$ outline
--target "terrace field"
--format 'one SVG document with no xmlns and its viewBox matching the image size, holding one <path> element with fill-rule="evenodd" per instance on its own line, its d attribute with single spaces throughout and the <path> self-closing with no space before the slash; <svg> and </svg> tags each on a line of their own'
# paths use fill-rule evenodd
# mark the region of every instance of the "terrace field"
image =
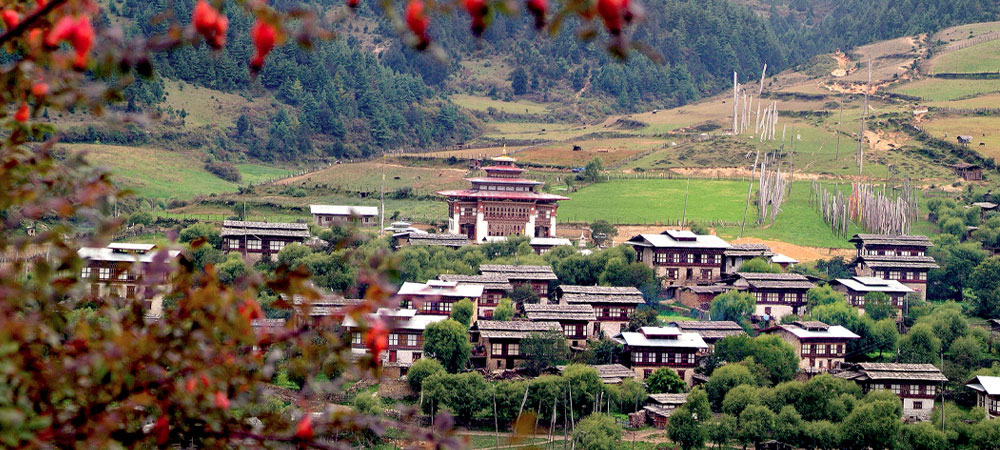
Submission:
<svg viewBox="0 0 1000 450">
<path fill-rule="evenodd" d="M 371 192 L 379 190 L 381 184 L 383 169 L 380 161 L 359 162 L 361 163 L 338 164 L 300 176 L 281 180 L 275 185 L 286 186 Z M 459 168 L 417 167 L 406 166 L 394 163 L 385 164 L 385 189 L 387 193 L 409 186 L 418 194 L 432 194 L 438 190 L 465 187 L 467 183 L 463 180 L 468 171 Z"/>
<path fill-rule="evenodd" d="M 986 157 L 1000 158 L 1000 118 L 988 116 L 947 116 L 932 119 L 923 123 L 924 129 L 931 134 L 942 139 L 955 142 L 958 135 L 969 135 L 974 138 L 969 147 Z M 986 144 L 981 146 L 980 143 Z"/>
<path fill-rule="evenodd" d="M 113 181 L 121 186 L 133 190 L 138 196 L 154 198 L 191 198 L 196 196 L 237 191 L 239 185 L 263 182 L 292 174 L 292 170 L 266 166 L 259 164 L 241 164 L 237 165 L 244 177 L 241 183 L 233 183 L 222 179 L 204 170 L 201 153 L 190 151 L 172 151 L 160 148 L 144 147 L 132 147 L 91 144 L 59 144 L 59 148 L 64 148 L 72 152 L 86 152 L 88 160 L 96 166 L 106 168 L 111 171 Z"/>
<path fill-rule="evenodd" d="M 600 158 L 606 166 L 614 167 L 635 156 L 664 146 L 664 141 L 654 139 L 632 138 L 619 138 L 615 139 L 595 139 L 551 144 L 528 149 L 516 154 L 518 160 L 532 163 L 570 167 L 583 167 L 587 162 L 596 157 Z M 579 146 L 581 150 L 574 150 L 574 145 Z"/>
<path fill-rule="evenodd" d="M 918 97 L 930 101 L 943 101 L 956 100 L 989 93 L 1000 92 L 1000 80 L 981 80 L 947 79 L 924 78 L 919 80 L 900 85 L 891 89 L 893 92 Z"/>
<path fill-rule="evenodd" d="M 487 97 L 462 94 L 457 94 L 450 96 L 451 101 L 457 105 L 470 110 L 486 112 L 491 108 L 499 112 L 515 114 L 522 114 L 535 115 L 548 113 L 550 111 L 548 106 L 527 100 L 508 101 L 496 100 Z"/>
<path fill-rule="evenodd" d="M 935 73 L 969 73 L 1000 72 L 1000 40 L 994 40 L 986 43 L 976 45 L 940 55 L 931 60 L 932 67 Z"/>
</svg>

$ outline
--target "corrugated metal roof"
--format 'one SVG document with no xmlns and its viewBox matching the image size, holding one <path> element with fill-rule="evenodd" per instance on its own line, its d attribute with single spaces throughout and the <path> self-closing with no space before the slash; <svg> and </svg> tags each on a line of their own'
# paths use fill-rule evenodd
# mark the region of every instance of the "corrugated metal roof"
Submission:
<svg viewBox="0 0 1000 450">
<path fill-rule="evenodd" d="M 78 256 L 86 260 L 97 261 L 141 263 L 148 263 L 153 261 L 159 253 L 165 251 L 162 250 L 144 253 L 130 253 L 117 251 L 109 247 L 98 248 L 90 247 L 84 247 L 78 250 Z M 168 258 L 175 258 L 180 255 L 180 250 L 167 250 L 166 254 Z"/>
<path fill-rule="evenodd" d="M 626 244 L 659 248 L 692 248 L 715 249 L 728 249 L 732 247 L 731 245 L 715 235 L 695 235 L 695 240 L 691 241 L 677 240 L 666 234 L 640 234 L 628 240 Z"/>
<path fill-rule="evenodd" d="M 681 348 L 692 348 L 699 349 L 709 347 L 698 333 L 682 332 L 675 327 L 645 327 L 659 331 L 675 333 L 677 339 L 659 338 L 652 338 L 640 332 L 623 332 L 615 336 L 613 339 L 623 344 L 633 347 L 658 347 Z"/>
<path fill-rule="evenodd" d="M 877 292 L 900 293 L 907 293 L 915 291 L 896 280 L 887 280 L 875 277 L 854 277 L 846 279 L 836 279 L 834 282 L 842 285 L 853 291 L 860 292 Z"/>
<path fill-rule="evenodd" d="M 799 339 L 857 339 L 861 337 L 841 326 L 837 325 L 829 326 L 825 330 L 815 329 L 807 329 L 795 324 L 783 324 L 776 327 L 763 331 L 767 332 L 778 329 L 783 329 L 791 333 Z M 807 322 L 802 325 L 810 325 Z"/>
<path fill-rule="evenodd" d="M 482 285 L 474 284 L 466 284 L 454 282 L 448 282 L 441 280 L 430 280 L 426 283 L 422 283 L 404 282 L 397 294 L 400 295 L 410 295 L 434 297 L 441 297 L 464 298 L 476 299 L 482 296 L 484 288 Z"/>
<path fill-rule="evenodd" d="M 310 210 L 311 214 L 331 215 L 349 216 L 351 215 L 364 216 L 376 216 L 379 214 L 378 207 L 374 206 L 361 206 L 339 205 L 310 205 Z"/>
<path fill-rule="evenodd" d="M 987 395 L 994 396 L 1000 395 L 1000 377 L 990 376 L 984 376 L 980 375 L 972 379 L 966 386 L 977 391 L 986 393 Z"/>
<path fill-rule="evenodd" d="M 529 244 L 533 246 L 553 246 L 572 245 L 572 243 L 569 239 L 563 238 L 541 237 L 532 237 Z"/>
</svg>

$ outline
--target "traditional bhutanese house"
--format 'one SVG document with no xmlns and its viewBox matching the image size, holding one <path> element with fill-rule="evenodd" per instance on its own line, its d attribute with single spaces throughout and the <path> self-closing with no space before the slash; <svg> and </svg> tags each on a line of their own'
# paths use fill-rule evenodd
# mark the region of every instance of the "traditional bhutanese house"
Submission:
<svg viewBox="0 0 1000 450">
<path fill-rule="evenodd" d="M 356 220 L 357 225 L 361 227 L 371 227 L 378 226 L 378 220 L 379 212 L 378 207 L 372 206 L 317 205 L 310 205 L 310 211 L 313 217 L 314 223 L 319 226 L 326 227 L 334 225 L 343 226 L 347 226 L 351 224 L 352 220 Z"/>
<path fill-rule="evenodd" d="M 714 235 L 698 235 L 690 231 L 682 230 L 667 230 L 660 234 L 641 234 L 629 239 L 626 243 L 634 248 L 637 254 L 637 260 L 654 269 L 656 276 L 661 277 L 665 286 L 708 284 L 718 281 L 722 274 L 724 253 L 733 246 Z"/>
<path fill-rule="evenodd" d="M 896 280 L 889 280 L 873 277 L 856 277 L 835 280 L 830 283 L 834 289 L 845 294 L 846 300 L 853 306 L 858 307 L 862 313 L 865 309 L 865 296 L 872 292 L 881 292 L 889 296 L 892 305 L 899 310 L 897 319 L 901 319 L 903 312 L 906 295 L 915 291 Z"/>
<path fill-rule="evenodd" d="M 718 295 L 733 289 L 733 287 L 725 284 L 713 284 L 711 285 L 683 286 L 678 288 L 675 297 L 680 303 L 691 308 L 707 311 L 709 310 L 711 301 Z"/>
<path fill-rule="evenodd" d="M 536 254 L 543 255 L 553 248 L 560 246 L 572 246 L 572 242 L 568 239 L 564 238 L 546 237 L 535 237 L 530 240 L 529 244 L 535 252 Z"/>
<path fill-rule="evenodd" d="M 415 234 L 407 234 L 405 241 L 397 240 L 397 247 L 407 245 L 411 245 L 416 246 L 420 245 L 458 248 L 471 244 L 466 235 L 438 233 L 417 233 Z"/>
<path fill-rule="evenodd" d="M 147 315 L 158 318 L 162 312 L 162 301 L 163 293 L 161 287 L 165 281 L 165 276 L 161 274 L 148 275 L 148 267 L 155 262 L 170 263 L 178 258 L 180 251 L 174 250 L 159 250 L 155 244 L 112 243 L 102 248 L 85 247 L 78 250 L 78 255 L 85 260 L 85 265 L 81 270 L 80 279 L 89 282 L 89 293 L 94 296 L 106 296 L 142 300 Z"/>
<path fill-rule="evenodd" d="M 965 180 L 974 181 L 983 179 L 982 172 L 982 167 L 978 165 L 966 163 L 965 162 L 952 165 L 955 174 Z M 959 137 L 959 143 L 967 143 L 973 138 L 970 136 L 964 136 L 968 140 L 962 142 L 963 135 Z"/>
<path fill-rule="evenodd" d="M 990 376 L 977 376 L 969 381 L 965 386 L 977 392 L 977 406 L 983 408 L 988 418 L 993 418 L 1000 417 L 1000 377 Z"/>
<path fill-rule="evenodd" d="M 521 365 L 524 358 L 520 350 L 521 341 L 532 334 L 552 332 L 561 335 L 561 326 L 556 322 L 506 321 L 478 320 L 470 329 L 470 335 L 472 339 L 476 343 L 472 353 L 472 358 L 474 365 L 491 370 L 513 369 Z"/>
<path fill-rule="evenodd" d="M 672 369 L 690 386 L 692 382 L 693 369 L 697 366 L 698 354 L 708 346 L 698 333 L 683 332 L 675 327 L 642 327 L 638 332 L 622 332 L 612 339 L 623 345 L 622 361 L 644 379 L 657 369 L 664 367 Z"/>
<path fill-rule="evenodd" d="M 437 193 L 447 198 L 449 209 L 448 232 L 455 234 L 463 234 L 476 242 L 483 242 L 489 236 L 524 235 L 530 237 L 555 237 L 557 201 L 570 199 L 559 195 L 538 192 L 538 188 L 543 182 L 522 178 L 523 169 L 514 166 L 512 157 L 494 157 L 494 165 L 483 167 L 486 177 L 475 177 L 466 179 L 473 185 L 468 189 L 441 191 Z"/>
<path fill-rule="evenodd" d="M 607 336 L 612 336 L 622 331 L 627 325 L 637 306 L 644 303 L 642 294 L 636 287 L 586 286 L 563 285 L 558 288 L 560 293 L 560 304 L 569 305 L 590 305 L 594 309 L 596 316 L 596 322 L 593 326 L 592 335 L 598 336 L 602 333 Z"/>
<path fill-rule="evenodd" d="M 744 263 L 756 258 L 761 258 L 768 261 L 775 253 L 770 250 L 769 246 L 762 244 L 743 243 L 741 244 L 731 244 L 731 247 L 723 251 L 725 266 L 723 270 L 723 274 L 733 274 L 739 271 Z"/>
<path fill-rule="evenodd" d="M 469 299 L 473 305 L 472 319 L 477 318 L 477 306 L 484 290 L 482 285 L 436 280 L 430 280 L 425 283 L 404 282 L 397 293 L 401 300 L 401 308 L 418 310 L 420 314 L 450 316 L 453 304 L 463 299 Z"/>
<path fill-rule="evenodd" d="M 637 379 L 638 375 L 632 370 L 621 364 L 607 364 L 603 365 L 587 365 L 597 371 L 602 383 L 607 384 L 620 384 L 626 379 Z M 556 373 L 561 375 L 567 366 L 556 366 Z"/>
<path fill-rule="evenodd" d="M 669 422 L 669 418 L 673 411 L 686 403 L 687 397 L 687 393 L 675 394 L 668 394 L 652 394 L 648 396 L 644 409 L 646 412 L 647 418 L 653 427 L 660 429 L 665 429 Z"/>
<path fill-rule="evenodd" d="M 857 234 L 850 241 L 857 247 L 857 255 L 853 263 L 855 267 L 855 275 L 880 278 L 899 281 L 919 293 L 922 299 L 926 299 L 927 271 L 939 267 L 932 257 L 926 255 L 926 250 L 933 245 L 926 236 L 910 235 L 891 235 Z"/>
<path fill-rule="evenodd" d="M 570 346 L 579 349 L 586 347 L 588 339 L 595 337 L 592 331 L 591 324 L 596 321 L 595 311 L 591 305 L 585 304 L 559 305 L 549 304 L 526 304 L 522 306 L 526 319 L 533 322 L 558 322 Z"/>
<path fill-rule="evenodd" d="M 530 285 L 535 293 L 542 299 L 547 300 L 549 297 L 549 291 L 550 283 L 559 279 L 554 273 L 551 266 L 533 265 L 493 265 L 485 264 L 480 266 L 480 274 L 506 278 L 514 288 L 523 285 Z"/>
<path fill-rule="evenodd" d="M 225 220 L 221 233 L 223 252 L 229 252 L 236 251 L 253 260 L 273 257 L 289 243 L 302 243 L 310 237 L 308 225 L 303 223 L 274 223 Z"/>
<path fill-rule="evenodd" d="M 691 332 L 699 334 L 708 346 L 703 353 L 709 353 L 714 349 L 714 345 L 720 340 L 726 337 L 740 335 L 746 335 L 745 330 L 737 323 L 733 321 L 675 321 L 668 324 L 670 326 L 676 327 L 683 332 Z"/>
<path fill-rule="evenodd" d="M 785 315 L 794 314 L 800 314 L 800 310 L 806 306 L 806 292 L 815 285 L 803 275 L 790 273 L 756 273 L 740 272 L 736 274 L 738 278 L 732 284 L 734 288 L 751 293 L 756 298 L 756 306 L 755 315 L 760 317 L 768 316 L 768 320 L 780 321 Z"/>
<path fill-rule="evenodd" d="M 995 338 L 1000 337 L 1000 319 L 989 319 L 987 322 L 990 327 L 992 336 Z"/>
<path fill-rule="evenodd" d="M 844 361 L 846 353 L 847 343 L 851 340 L 861 337 L 839 325 L 831 326 L 819 321 L 796 321 L 791 323 L 778 325 L 761 331 L 761 333 L 776 334 L 791 345 L 800 359 L 800 369 L 810 374 L 826 372 L 839 367 Z"/>
<path fill-rule="evenodd" d="M 387 376 L 396 377 L 405 375 L 412 363 L 422 357 L 423 333 L 427 326 L 433 323 L 446 320 L 447 316 L 419 314 L 415 309 L 393 309 L 381 308 L 368 318 L 379 318 L 389 327 L 388 346 L 382 357 L 383 366 Z M 369 350 L 365 344 L 364 333 L 355 331 L 359 325 L 350 315 L 343 319 L 343 326 L 346 335 L 350 335 L 352 351 L 355 355 L 369 354 Z"/>
<path fill-rule="evenodd" d="M 501 299 L 508 297 L 510 292 L 513 288 L 506 277 L 495 275 L 472 275 L 450 274 L 443 274 L 438 277 L 441 281 L 452 282 L 456 282 L 469 285 L 479 285 L 483 286 L 483 294 L 479 299 L 478 308 L 478 319 L 491 319 L 495 310 Z"/>
<path fill-rule="evenodd" d="M 939 386 L 948 380 L 938 368 L 930 364 L 867 363 L 844 363 L 843 371 L 833 374 L 837 377 L 854 381 L 860 385 L 865 393 L 875 390 L 890 390 L 903 400 L 903 419 L 927 420 L 930 416 L 934 405 L 934 400 L 939 391 Z"/>
</svg>

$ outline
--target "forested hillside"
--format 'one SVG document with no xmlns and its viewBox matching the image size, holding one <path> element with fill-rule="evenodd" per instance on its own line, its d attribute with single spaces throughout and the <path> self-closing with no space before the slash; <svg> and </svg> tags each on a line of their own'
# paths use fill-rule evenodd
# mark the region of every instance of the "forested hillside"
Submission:
<svg viewBox="0 0 1000 450">
<path fill-rule="evenodd" d="M 743 80 L 755 77 L 766 61 L 772 74 L 826 52 L 890 37 L 933 31 L 953 24 L 1000 19 L 1000 6 L 993 0 L 781 0 L 735 3 L 728 0 L 645 0 L 646 20 L 637 26 L 633 37 L 664 57 L 660 65 L 635 52 L 622 64 L 604 49 L 605 35 L 587 43 L 576 36 L 581 24 L 569 23 L 554 38 L 534 30 L 530 18 L 497 16 L 481 40 L 469 33 L 467 16 L 461 11 L 433 18 L 430 31 L 433 40 L 443 48 L 449 59 L 442 61 L 404 47 L 395 30 L 371 2 L 361 4 L 355 15 L 342 25 L 342 39 L 319 44 L 314 51 L 303 51 L 290 43 L 276 50 L 257 79 L 249 78 L 245 62 L 252 51 L 247 37 L 250 20 L 230 7 L 230 44 L 218 53 L 205 46 L 181 49 L 155 60 L 158 75 L 244 96 L 271 94 L 281 103 L 264 117 L 232 118 L 237 125 L 226 144 L 261 160 L 290 160 L 312 154 L 345 157 L 369 156 L 381 149 L 442 146 L 462 142 L 481 133 L 475 118 L 449 102 L 446 95 L 458 92 L 509 98 L 515 96 L 569 102 L 577 95 L 603 106 L 599 111 L 626 111 L 677 106 L 728 88 L 733 70 L 739 71 Z M 195 0 L 149 2 L 138 0 L 111 1 L 109 21 L 120 21 L 134 36 L 152 33 L 153 16 L 170 7 L 178 17 L 188 17 Z M 488 85 L 455 75 L 468 62 L 505 63 L 518 68 L 509 80 Z M 155 79 L 128 90 L 131 109 L 155 106 L 163 98 L 161 85 Z M 340 1 L 312 0 L 306 4 L 329 11 L 346 9 Z M 287 9 L 298 2 L 277 1 L 274 6 Z"/>
</svg>

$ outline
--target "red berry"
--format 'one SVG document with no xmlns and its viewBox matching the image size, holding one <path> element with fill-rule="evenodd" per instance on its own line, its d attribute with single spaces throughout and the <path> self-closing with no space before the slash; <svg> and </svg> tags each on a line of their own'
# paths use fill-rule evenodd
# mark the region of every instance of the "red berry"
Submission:
<svg viewBox="0 0 1000 450">
<path fill-rule="evenodd" d="M 427 35 L 427 28 L 429 24 L 429 20 L 425 14 L 425 5 L 423 0 L 410 0 L 407 5 L 405 11 L 405 19 L 408 27 L 418 39 L 417 49 L 422 49 L 426 48 L 430 41 Z"/>
<path fill-rule="evenodd" d="M 366 337 L 366 345 L 374 357 L 376 361 L 380 361 L 380 354 L 388 348 L 388 337 L 389 331 L 382 320 L 376 319 L 374 323 L 367 332 Z"/>
<path fill-rule="evenodd" d="M 546 22 L 546 16 L 548 9 L 548 0 L 527 0 L 526 7 L 530 13 L 534 16 L 536 29 L 540 29 L 544 27 Z"/>
<path fill-rule="evenodd" d="M 27 122 L 30 115 L 29 105 L 25 102 L 22 103 L 17 111 L 14 116 L 14 119 L 19 122 L 23 123 Z"/>
<path fill-rule="evenodd" d="M 169 438 L 169 421 L 166 415 L 159 417 L 156 421 L 153 427 L 152 432 L 156 438 L 157 445 L 162 446 L 166 444 Z"/>
<path fill-rule="evenodd" d="M 70 39 L 76 54 L 76 58 L 74 62 L 74 66 L 81 69 L 86 66 L 88 55 L 93 44 L 94 36 L 94 30 L 91 24 L 89 16 L 82 16 L 77 22 Z"/>
<path fill-rule="evenodd" d="M 252 58 L 250 63 L 252 71 L 257 72 L 262 68 L 266 57 L 273 48 L 277 39 L 277 31 L 271 24 L 258 20 L 250 30 L 250 35 L 256 51 Z"/>
<path fill-rule="evenodd" d="M 351 8 L 353 9 L 358 7 L 359 6 L 360 0 L 347 0 L 347 5 Z"/>
<path fill-rule="evenodd" d="M 225 42 L 225 36 L 228 26 L 228 22 L 227 18 L 219 13 L 217 9 L 212 6 L 205 0 L 199 0 L 192 12 L 192 22 L 197 32 L 201 34 L 206 40 L 209 45 L 216 49 L 221 48 Z"/>
<path fill-rule="evenodd" d="M 214 402 L 215 406 L 221 409 L 225 410 L 229 408 L 230 402 L 225 393 L 220 391 L 216 391 L 214 398 Z"/>
<path fill-rule="evenodd" d="M 464 0 L 463 5 L 470 16 L 472 20 L 471 28 L 474 35 L 481 36 L 485 28 L 485 18 L 488 11 L 488 7 L 485 0 Z"/>
<path fill-rule="evenodd" d="M 621 34 L 623 18 L 625 11 L 626 0 L 598 0 L 597 7 L 597 11 L 601 16 L 609 33 L 616 36 Z"/>
<path fill-rule="evenodd" d="M 296 430 L 295 437 L 302 440 L 312 440 L 314 435 L 314 434 L 311 422 L 311 414 L 306 413 L 296 426 Z"/>
<path fill-rule="evenodd" d="M 32 95 L 38 98 L 46 96 L 50 91 L 49 85 L 44 82 L 37 82 L 32 85 L 31 90 Z"/>
<path fill-rule="evenodd" d="M 58 20 L 54 26 L 51 29 L 45 39 L 45 45 L 49 47 L 56 47 L 63 40 L 67 39 L 72 32 L 76 25 L 76 21 L 73 17 L 65 16 Z"/>
<path fill-rule="evenodd" d="M 4 10 L 0 15 L 2 19 L 6 26 L 6 29 L 9 30 L 17 26 L 20 22 L 20 15 L 16 11 L 10 10 Z"/>
<path fill-rule="evenodd" d="M 185 381 L 185 390 L 190 393 L 194 392 L 197 386 L 197 380 L 193 377 L 188 377 Z"/>
</svg>

